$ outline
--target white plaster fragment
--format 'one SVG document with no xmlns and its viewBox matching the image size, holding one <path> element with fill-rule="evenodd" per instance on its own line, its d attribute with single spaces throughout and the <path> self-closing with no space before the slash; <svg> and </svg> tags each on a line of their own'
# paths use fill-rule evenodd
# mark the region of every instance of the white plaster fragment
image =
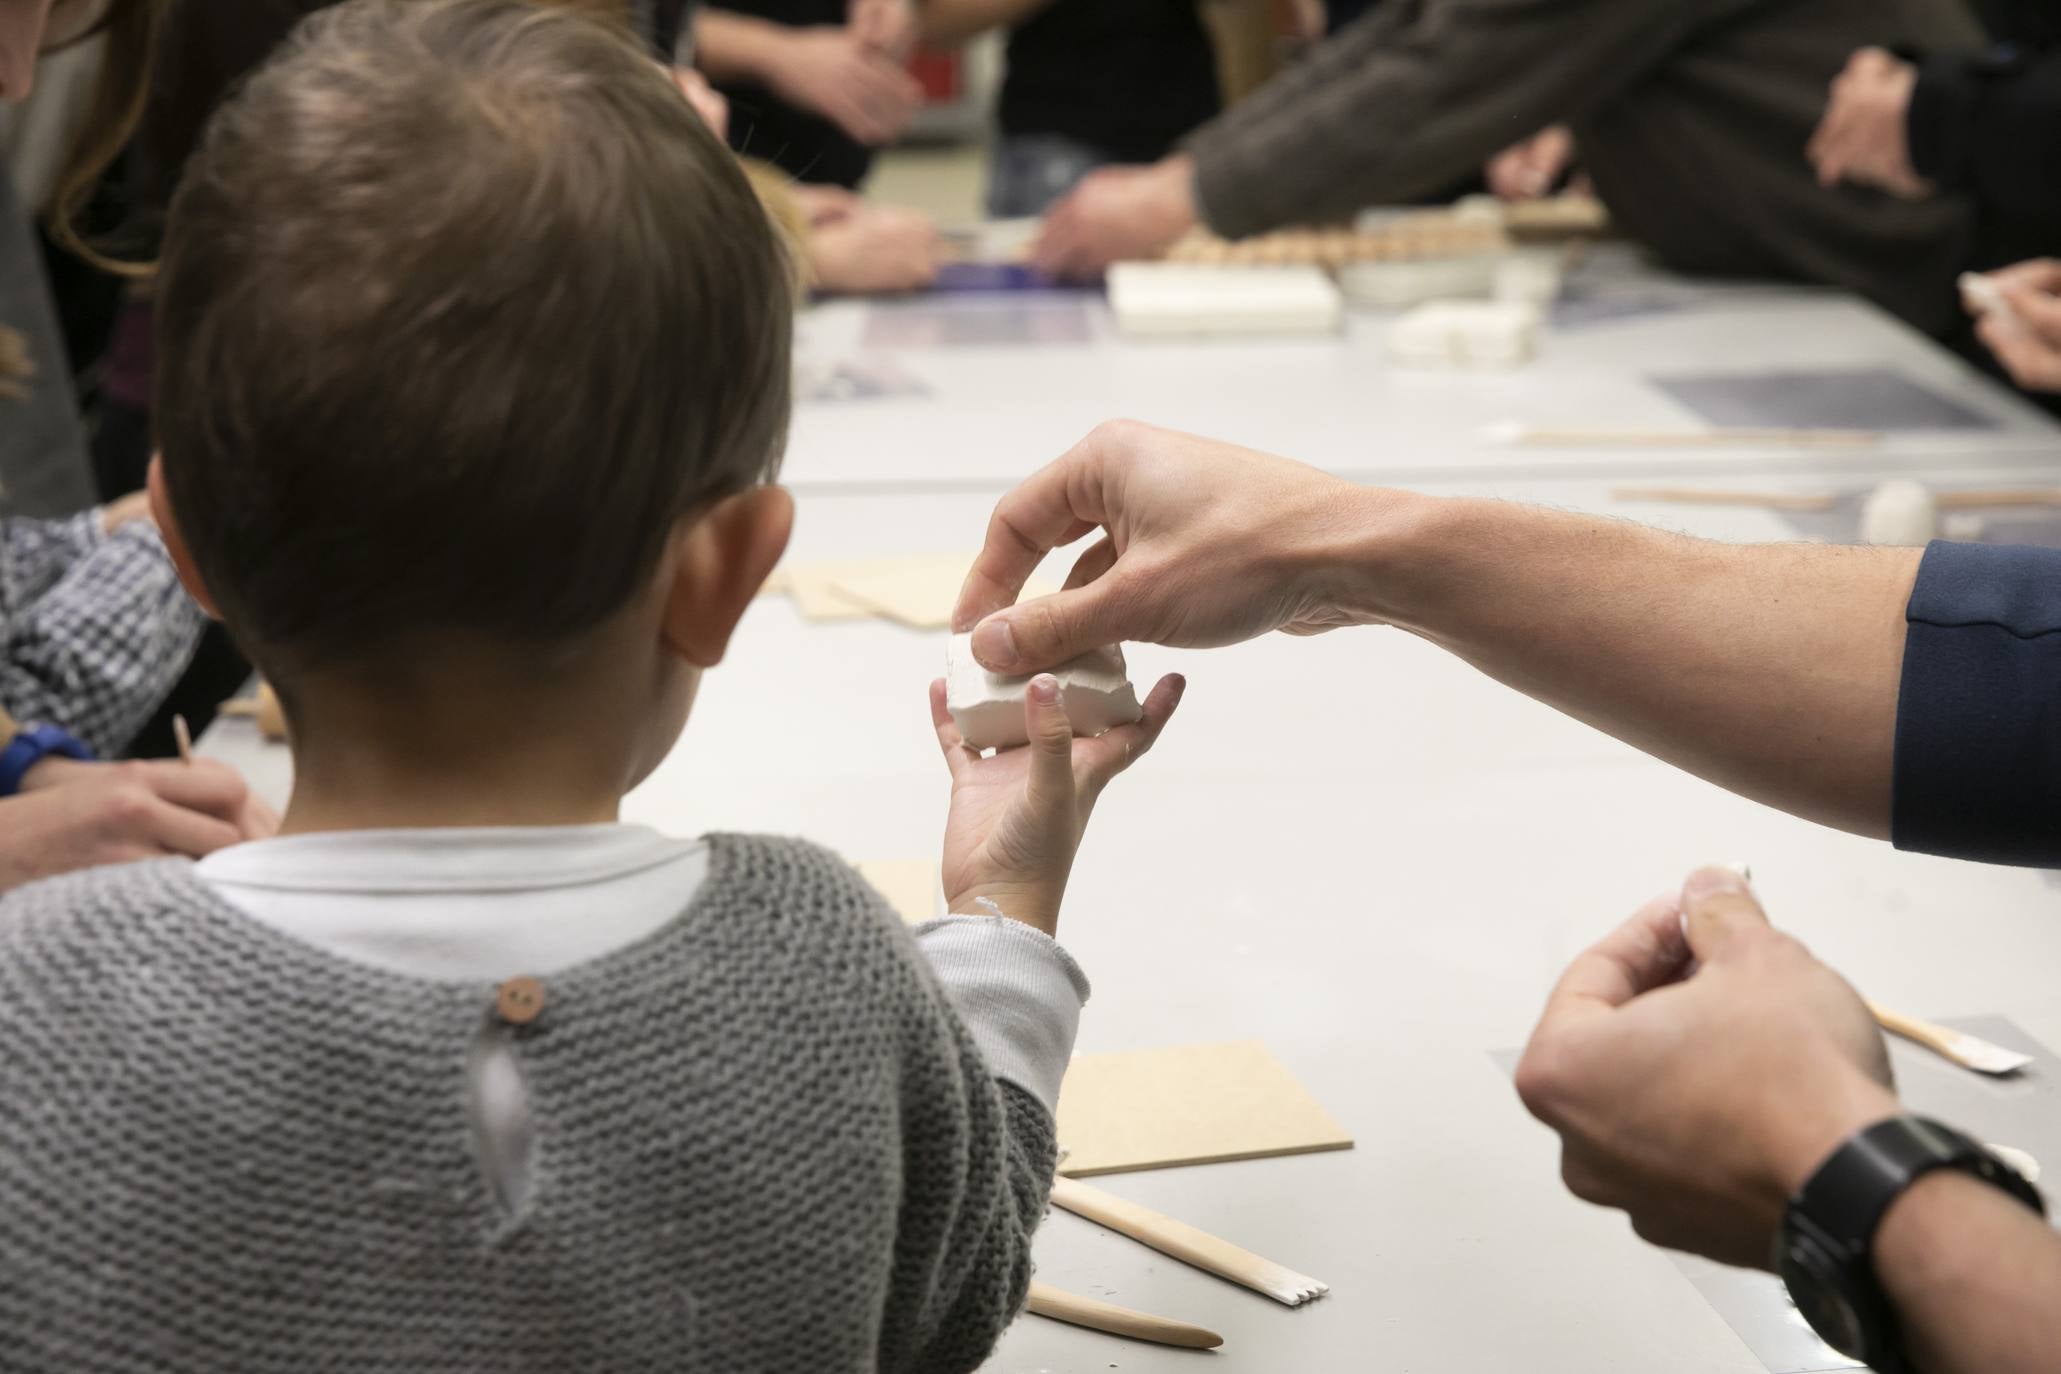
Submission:
<svg viewBox="0 0 2061 1374">
<path fill-rule="evenodd" d="M 971 652 L 971 633 L 954 635 L 947 646 L 947 707 L 965 742 L 975 749 L 1004 748 L 1027 743 L 1024 698 L 1031 676 L 1009 676 L 990 672 L 979 664 Z M 1097 736 L 1116 726 L 1139 720 L 1142 712 L 1119 646 L 1112 645 L 1091 651 L 1051 671 L 1062 685 L 1062 699 L 1076 736 Z"/>
</svg>

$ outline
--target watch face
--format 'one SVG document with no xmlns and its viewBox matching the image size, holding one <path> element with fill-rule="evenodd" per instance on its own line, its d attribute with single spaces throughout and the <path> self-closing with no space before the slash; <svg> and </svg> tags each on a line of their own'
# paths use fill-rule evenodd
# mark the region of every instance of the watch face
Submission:
<svg viewBox="0 0 2061 1374">
<path fill-rule="evenodd" d="M 1787 1237 L 1780 1256 L 1781 1275 L 1800 1314 L 1826 1343 L 1844 1354 L 1860 1357 L 1865 1340 L 1858 1312 L 1837 1282 L 1836 1269 L 1808 1242 L 1797 1236 Z"/>
</svg>

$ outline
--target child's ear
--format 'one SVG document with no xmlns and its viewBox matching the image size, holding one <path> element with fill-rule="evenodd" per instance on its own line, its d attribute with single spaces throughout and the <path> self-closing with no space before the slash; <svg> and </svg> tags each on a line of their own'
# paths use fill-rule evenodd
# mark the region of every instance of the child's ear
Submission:
<svg viewBox="0 0 2061 1374">
<path fill-rule="evenodd" d="M 783 487 L 758 486 L 719 501 L 679 534 L 677 565 L 667 599 L 662 634 L 667 647 L 696 667 L 711 668 L 720 662 L 737 623 L 785 552 L 793 520 L 793 498 Z"/>
<path fill-rule="evenodd" d="M 210 618 L 220 620 L 220 614 L 193 561 L 175 517 L 163 474 L 162 455 L 154 453 L 148 468 L 147 487 L 150 510 L 182 585 L 193 599 Z"/>
</svg>

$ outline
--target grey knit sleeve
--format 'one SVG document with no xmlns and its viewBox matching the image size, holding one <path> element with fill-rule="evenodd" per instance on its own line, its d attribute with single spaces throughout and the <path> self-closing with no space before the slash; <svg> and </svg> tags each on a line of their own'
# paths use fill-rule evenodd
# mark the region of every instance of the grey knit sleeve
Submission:
<svg viewBox="0 0 2061 1374">
<path fill-rule="evenodd" d="M 1031 1243 L 1048 1203 L 1057 1151 L 1054 1117 L 1030 1091 L 997 1076 L 915 945 L 899 928 L 894 932 L 912 964 L 911 1002 L 905 1025 L 902 1104 L 904 1191 L 889 1302 L 881 1333 L 879 1368 L 916 1374 L 954 1374 L 979 1368 L 1024 1303 L 1031 1275 Z"/>
<path fill-rule="evenodd" d="M 1475 0 L 1385 4 L 1320 45 L 1315 52 L 1199 131 L 1187 146 L 1195 164 L 1195 192 L 1202 217 L 1220 235 L 1239 237 L 1428 193 L 1480 168 L 1493 154 L 1556 122 L 1578 118 L 1649 73 L 1701 25 L 1749 5 L 1746 0 Z"/>
</svg>

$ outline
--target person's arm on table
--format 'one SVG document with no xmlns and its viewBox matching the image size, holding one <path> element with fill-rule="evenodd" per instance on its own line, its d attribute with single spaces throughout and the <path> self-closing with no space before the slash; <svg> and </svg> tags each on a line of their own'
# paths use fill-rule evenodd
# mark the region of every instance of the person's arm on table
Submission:
<svg viewBox="0 0 2061 1374">
<path fill-rule="evenodd" d="M 1739 874 L 1711 868 L 1691 876 L 1680 897 L 1657 900 L 1572 964 L 1551 997 L 1516 1073 L 1525 1105 L 1562 1138 L 1562 1177 L 1578 1197 L 1627 1212 L 1636 1233 L 1652 1242 L 1744 1266 L 1768 1267 L 1787 1201 L 1857 1132 L 1901 1114 L 1880 1033 L 1855 991 L 1795 941 L 1774 930 Z M 2061 1334 L 2061 1240 L 2038 1215 L 2000 1190 L 1963 1175 L 1939 1171 L 1922 1177 L 1892 1202 L 1871 1239 L 1873 1273 L 1894 1306 L 1902 1340 L 1925 1374 L 2028 1374 L 2052 1369 Z"/>
<path fill-rule="evenodd" d="M 1147 169 L 1105 169 L 1089 177 L 1054 211 L 1037 253 L 1038 266 L 1055 272 L 1092 273 L 1121 257 L 1153 255 L 1199 221 L 1225 237 L 1243 237 L 1287 225 L 1349 215 L 1368 204 L 1408 200 L 1479 168 L 1519 136 L 1580 116 L 1650 73 L 1690 32 L 1740 5 L 1734 0 L 1690 0 L 1657 6 L 1640 0 L 1501 0 L 1490 4 L 1385 5 L 1316 47 L 1306 58 L 1194 134 L 1183 154 Z"/>
<path fill-rule="evenodd" d="M 245 782 L 234 770 L 216 761 L 89 763 L 50 758 L 30 769 L 18 794 L 0 798 L 0 892 L 39 879 L 102 865 L 173 856 L 197 858 L 245 840 L 266 838 L 277 830 L 277 817 L 250 795 Z"/>
<path fill-rule="evenodd" d="M 894 59 L 870 47 L 855 31 L 843 26 L 793 27 L 705 5 L 694 16 L 696 64 L 717 82 L 756 82 L 796 105 L 819 113 L 868 146 L 884 144 L 901 132 L 922 99 L 920 86 Z M 738 109 L 732 116 L 743 120 L 749 113 Z"/>
<path fill-rule="evenodd" d="M 1350 624 L 1394 624 L 1436 642 L 1508 684 L 1703 777 L 1796 813 L 1871 835 L 1887 835 L 1905 610 L 1919 562 L 1919 551 L 1798 545 L 1730 546 L 1661 532 L 1623 521 L 1491 501 L 1442 499 L 1358 486 L 1283 459 L 1139 425 L 1108 424 L 1001 501 L 958 606 L 957 629 L 976 626 L 975 654 L 996 671 L 1031 672 L 1104 643 L 1133 640 L 1206 648 L 1281 629 L 1306 633 Z M 1008 608 L 1043 554 L 1099 528 L 1107 535 L 1086 552 L 1064 592 Z"/>
</svg>

